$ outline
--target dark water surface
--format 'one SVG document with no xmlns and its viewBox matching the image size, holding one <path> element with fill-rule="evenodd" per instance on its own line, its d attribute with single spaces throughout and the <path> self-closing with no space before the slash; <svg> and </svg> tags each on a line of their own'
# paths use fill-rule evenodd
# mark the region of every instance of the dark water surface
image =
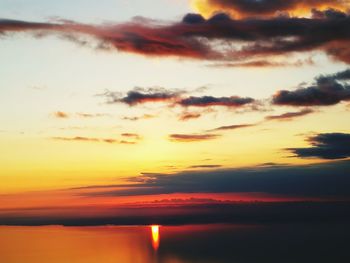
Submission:
<svg viewBox="0 0 350 263">
<path fill-rule="evenodd" d="M 0 227 L 0 263 L 154 263 L 158 262 L 171 263 L 222 263 L 254 263 L 258 262 L 275 263 L 314 263 L 326 262 L 333 263 L 350 262 L 350 227 L 346 224 L 288 224 L 284 225 L 208 225 L 186 226 L 160 226 L 122 227 L 114 226 L 92 227 L 64 227 L 56 226 L 34 227 Z"/>
</svg>

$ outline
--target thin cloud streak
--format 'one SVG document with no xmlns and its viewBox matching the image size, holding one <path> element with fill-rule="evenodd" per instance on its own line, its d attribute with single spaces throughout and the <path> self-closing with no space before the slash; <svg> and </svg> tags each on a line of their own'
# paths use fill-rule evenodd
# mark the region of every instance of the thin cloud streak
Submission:
<svg viewBox="0 0 350 263">
<path fill-rule="evenodd" d="M 265 120 L 272 120 L 285 121 L 289 121 L 294 119 L 298 117 L 302 117 L 308 115 L 309 115 L 315 112 L 314 110 L 310 109 L 305 109 L 295 112 L 289 112 L 278 115 L 270 115 L 265 117 Z"/>
<path fill-rule="evenodd" d="M 214 134 L 171 134 L 169 135 L 169 139 L 170 141 L 179 142 L 197 142 L 211 140 L 215 139 L 221 136 L 222 135 Z"/>
<path fill-rule="evenodd" d="M 208 131 L 222 131 L 233 130 L 252 127 L 259 125 L 257 124 L 236 124 L 238 125 L 234 125 L 222 126 L 218 127 L 211 130 Z"/>
<path fill-rule="evenodd" d="M 113 138 L 99 138 L 89 137 L 78 136 L 74 137 L 52 137 L 49 139 L 58 141 L 77 142 L 102 142 L 110 144 L 134 144 L 138 143 L 134 141 L 118 140 Z"/>
</svg>

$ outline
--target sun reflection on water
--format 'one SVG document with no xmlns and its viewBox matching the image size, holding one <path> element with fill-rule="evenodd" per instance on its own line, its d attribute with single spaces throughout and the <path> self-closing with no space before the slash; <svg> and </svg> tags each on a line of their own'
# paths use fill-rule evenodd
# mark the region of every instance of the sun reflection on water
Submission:
<svg viewBox="0 0 350 263">
<path fill-rule="evenodd" d="M 159 226 L 157 225 L 152 225 L 151 227 L 152 241 L 152 245 L 155 251 L 156 250 L 159 248 L 160 239 L 159 230 Z"/>
</svg>

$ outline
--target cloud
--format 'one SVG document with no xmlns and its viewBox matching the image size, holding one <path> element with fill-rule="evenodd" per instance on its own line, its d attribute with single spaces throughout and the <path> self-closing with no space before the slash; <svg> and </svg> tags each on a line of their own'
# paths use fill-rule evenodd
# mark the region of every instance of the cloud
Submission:
<svg viewBox="0 0 350 263">
<path fill-rule="evenodd" d="M 87 137 L 77 136 L 75 137 L 52 137 L 51 139 L 55 140 L 66 141 L 74 141 L 91 142 L 98 142 L 101 140 L 97 138 Z"/>
<path fill-rule="evenodd" d="M 91 118 L 106 117 L 110 116 L 109 114 L 101 113 L 83 113 L 79 112 L 81 113 L 76 113 L 76 116 L 83 118 Z"/>
<path fill-rule="evenodd" d="M 134 141 L 130 141 L 122 140 L 121 139 L 120 144 L 133 145 L 138 143 Z"/>
<path fill-rule="evenodd" d="M 324 134 L 319 134 L 312 136 L 308 138 L 308 142 L 312 145 L 312 147 L 300 148 L 288 148 L 287 150 L 299 157 L 306 158 L 311 158 L 334 159 L 342 159 L 350 157 L 350 134 L 342 133 L 322 133 Z"/>
<path fill-rule="evenodd" d="M 234 62 L 235 63 L 230 62 L 226 62 L 216 63 L 208 65 L 208 67 L 229 68 L 234 68 L 238 67 L 247 68 L 262 68 L 279 67 L 277 68 L 284 67 L 299 67 L 305 65 L 314 65 L 314 61 L 310 58 L 306 60 L 300 60 L 293 62 L 288 62 L 284 61 L 282 62 L 267 60 L 256 60 L 252 61 Z"/>
<path fill-rule="evenodd" d="M 200 168 L 202 169 L 206 169 L 210 168 L 211 169 L 215 168 L 219 168 L 223 165 L 194 165 L 187 167 L 191 169 L 196 169 Z"/>
<path fill-rule="evenodd" d="M 349 202 L 322 202 L 318 201 L 290 202 L 217 202 L 210 199 L 195 199 L 188 202 L 175 199 L 172 204 L 164 202 L 144 204 L 139 204 L 104 206 L 99 205 L 52 207 L 20 209 L 0 209 L 0 225 L 38 226 L 43 225 L 88 226 L 117 225 L 172 225 L 182 225 L 228 223 L 237 223 L 231 228 L 232 233 L 227 234 L 227 227 L 221 228 L 227 235 L 216 235 L 211 231 L 211 238 L 203 251 L 209 251 L 213 243 L 212 236 L 217 242 L 223 242 L 223 247 L 228 244 L 232 245 L 227 239 L 223 241 L 223 237 L 235 237 L 238 247 L 242 242 L 242 237 L 246 242 L 242 249 L 246 249 L 245 253 L 241 254 L 241 258 L 246 258 L 247 254 L 251 254 L 251 242 L 257 238 L 250 233 L 257 233 L 249 227 L 247 231 L 240 232 L 244 227 L 236 227 L 238 225 L 254 224 L 255 230 L 257 224 L 268 223 L 298 223 L 298 228 L 305 223 L 311 223 L 304 226 L 301 233 L 308 233 L 304 238 L 308 239 L 310 235 L 310 226 L 321 226 L 318 230 L 323 232 L 328 229 L 318 223 L 332 222 L 337 226 L 336 230 L 341 232 L 345 239 L 340 241 L 346 252 L 348 233 L 344 233 L 344 227 L 339 227 L 339 224 L 347 224 L 350 217 L 349 210 Z M 262 228 L 263 232 L 259 234 L 266 242 L 257 241 L 255 247 L 259 247 L 263 244 L 268 244 L 268 248 L 271 248 L 271 228 Z M 281 232 L 279 228 L 273 235 L 277 244 L 273 248 L 279 245 L 281 241 Z M 186 233 L 183 237 L 190 237 L 198 233 L 203 240 L 203 231 L 198 231 L 200 227 L 188 236 L 188 228 L 185 229 Z M 228 259 L 227 254 L 210 257 L 215 261 L 219 258 L 224 262 Z M 280 257 L 276 257 L 276 252 L 274 248 L 270 258 L 277 259 L 268 262 L 280 262 Z M 300 243 L 300 234 L 296 233 L 292 244 Z M 314 254 L 318 255 L 320 245 L 316 245 Z M 261 260 L 261 256 L 250 260 L 249 262 L 255 262 Z M 204 253 L 201 251 L 197 262 L 201 262 Z M 194 247 L 198 245 L 198 236 L 193 242 Z M 295 224 L 287 232 L 295 232 Z M 193 250 L 188 262 L 193 262 Z M 188 251 L 188 244 L 185 245 L 184 250 Z M 334 258 L 334 254 L 330 253 L 330 258 Z M 319 243 L 324 246 L 324 241 Z M 238 258 L 234 257 L 230 262 Z M 264 249 L 262 253 L 267 254 Z M 334 233 L 334 228 L 330 232 Z M 223 226 L 218 225 L 219 229 Z M 289 226 L 292 224 L 283 224 Z"/>
<path fill-rule="evenodd" d="M 54 117 L 62 119 L 66 119 L 70 117 L 68 113 L 60 111 L 56 111 L 58 112 L 54 112 L 53 115 Z"/>
<path fill-rule="evenodd" d="M 123 95 L 118 92 L 112 92 L 108 91 L 102 95 L 107 97 L 109 103 L 123 103 L 132 106 L 149 102 L 168 102 L 178 98 L 183 91 L 176 90 L 176 91 L 167 90 L 164 88 L 156 87 L 158 88 L 135 88 L 132 90 L 127 92 L 127 94 Z"/>
<path fill-rule="evenodd" d="M 278 105 L 303 106 L 326 106 L 333 105 L 337 104 L 341 102 L 350 100 L 350 85 L 346 82 L 350 80 L 350 69 L 334 74 L 330 75 L 322 76 L 317 77 L 314 84 L 306 88 L 300 87 L 293 91 L 283 90 L 278 91 L 273 97 L 273 104 Z"/>
<path fill-rule="evenodd" d="M 201 113 L 195 112 L 184 112 L 179 115 L 179 120 L 182 121 L 187 121 L 192 119 L 196 119 L 201 117 Z"/>
<path fill-rule="evenodd" d="M 247 128 L 256 126 L 259 124 L 240 124 L 236 125 L 222 126 L 221 126 L 217 128 L 215 128 L 209 131 L 217 131 L 234 130 L 243 128 Z"/>
<path fill-rule="evenodd" d="M 109 114 L 101 113 L 83 113 L 81 112 L 73 114 L 74 113 L 69 113 L 61 111 L 56 111 L 58 112 L 54 112 L 53 115 L 54 117 L 64 119 L 70 118 L 74 116 L 74 117 L 83 118 L 93 118 L 106 117 L 110 116 Z"/>
<path fill-rule="evenodd" d="M 259 166 L 265 167 L 268 166 L 266 167 L 273 166 L 284 166 L 289 164 L 283 163 L 268 162 L 265 163 L 263 163 L 256 165 Z"/>
<path fill-rule="evenodd" d="M 135 188 L 131 185 L 112 190 L 108 189 L 104 191 L 100 188 L 100 191 L 89 193 L 83 193 L 89 196 L 129 196 L 161 194 L 182 193 L 261 193 L 284 196 L 310 198 L 342 199 L 347 200 L 350 198 L 350 177 L 347 171 L 350 171 L 350 160 L 346 160 L 324 163 L 303 165 L 257 166 L 244 168 L 226 169 L 216 169 L 197 171 L 185 171 L 173 174 L 149 174 L 130 179 L 131 184 L 137 183 Z"/>
<path fill-rule="evenodd" d="M 265 117 L 266 120 L 273 120 L 288 121 L 298 117 L 301 117 L 315 112 L 311 109 L 302 109 L 302 110 L 295 112 L 289 112 L 278 115 L 270 115 Z"/>
<path fill-rule="evenodd" d="M 155 103 L 156 102 L 168 103 L 172 106 L 177 105 L 184 107 L 208 107 L 213 106 L 236 107 L 240 107 L 255 102 L 254 99 L 247 97 L 237 97 L 239 96 L 224 97 L 204 96 L 198 97 L 194 96 L 184 97 L 185 94 L 190 93 L 183 90 L 171 90 L 160 87 L 155 88 L 135 88 L 129 91 L 125 94 L 118 92 L 114 92 L 108 91 L 98 95 L 107 97 L 107 103 L 123 103 L 132 106 L 151 102 Z M 180 120 L 186 120 L 200 117 L 200 113 L 187 113 L 180 115 Z M 137 120 L 138 116 L 136 119 L 130 118 L 126 118 L 129 120 Z M 144 117 L 148 117 L 148 115 L 144 115 Z"/>
<path fill-rule="evenodd" d="M 172 134 L 168 136 L 170 140 L 176 142 L 194 142 L 201 141 L 212 140 L 217 138 L 221 136 L 217 134 Z"/>
<path fill-rule="evenodd" d="M 198 11 L 204 15 L 208 16 L 218 12 L 226 12 L 230 13 L 236 17 L 242 17 L 259 16 L 268 17 L 275 16 L 279 14 L 294 15 L 304 15 L 312 9 L 319 8 L 323 9 L 328 8 L 336 8 L 345 11 L 350 8 L 350 3 L 346 0 L 271 0 L 191 0 L 192 6 Z"/>
<path fill-rule="evenodd" d="M 254 102 L 254 99 L 250 98 L 244 98 L 236 96 L 226 97 L 220 97 L 206 96 L 198 97 L 190 96 L 179 101 L 178 104 L 185 107 L 202 107 L 215 106 L 236 107 L 240 107 Z"/>
<path fill-rule="evenodd" d="M 122 133 L 121 136 L 128 138 L 134 139 L 136 140 L 140 140 L 141 138 L 142 137 L 138 134 L 134 133 Z"/>
<path fill-rule="evenodd" d="M 74 137 L 52 137 L 51 139 L 60 141 L 85 142 L 102 142 L 110 144 L 136 144 L 136 142 L 121 140 L 119 140 L 111 138 L 99 138 L 89 137 L 78 136 Z"/>
<path fill-rule="evenodd" d="M 141 116 L 126 116 L 122 117 L 123 120 L 134 121 L 149 119 L 157 117 L 154 115 L 149 114 L 145 114 Z"/>
<path fill-rule="evenodd" d="M 196 14 L 187 14 L 182 21 L 172 23 L 143 19 L 136 19 L 130 22 L 116 24 L 90 25 L 61 20 L 59 23 L 40 23 L 12 20 L 0 20 L 0 33 L 7 35 L 18 32 L 28 32 L 34 35 L 44 36 L 49 34 L 58 35 L 65 39 L 86 46 L 97 41 L 96 48 L 102 47 L 111 51 L 115 49 L 124 52 L 140 54 L 148 56 L 172 56 L 196 59 L 231 61 L 242 62 L 265 57 L 291 54 L 297 52 L 322 51 L 339 61 L 350 63 L 350 34 L 348 29 L 350 25 L 350 17 L 346 14 L 335 10 L 317 11 L 317 17 L 306 18 L 286 17 L 277 17 L 249 19 L 232 19 L 226 14 L 220 13 L 206 19 Z M 154 99 L 162 99 L 161 93 L 159 96 Z M 126 97 L 126 102 L 132 103 L 133 99 L 129 102 Z"/>
</svg>

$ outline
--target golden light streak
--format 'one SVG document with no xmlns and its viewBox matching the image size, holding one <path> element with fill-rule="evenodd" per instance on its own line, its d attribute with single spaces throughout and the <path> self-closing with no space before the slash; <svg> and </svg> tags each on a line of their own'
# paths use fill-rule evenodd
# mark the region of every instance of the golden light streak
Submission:
<svg viewBox="0 0 350 263">
<path fill-rule="evenodd" d="M 214 1 L 204 0 L 190 0 L 190 4 L 192 9 L 207 18 L 211 17 L 214 13 L 223 12 L 230 14 L 233 18 L 243 18 L 247 17 L 254 16 L 254 13 L 249 13 L 247 12 L 243 13 L 233 8 L 223 6 L 219 4 Z M 330 8 L 336 9 L 341 11 L 346 12 L 349 7 L 348 3 L 344 2 L 339 2 L 335 1 L 333 2 L 329 1 L 321 2 L 319 3 L 314 3 L 313 5 L 302 3 L 298 3 L 286 10 L 281 10 L 288 12 L 290 16 L 297 17 L 307 17 L 311 15 L 311 9 L 313 8 L 324 11 Z M 278 10 L 268 13 L 261 15 L 267 17 L 275 16 L 277 11 Z"/>
<path fill-rule="evenodd" d="M 158 250 L 160 241 L 159 228 L 159 226 L 157 225 L 152 225 L 151 227 L 152 241 L 152 245 L 155 251 Z"/>
</svg>

